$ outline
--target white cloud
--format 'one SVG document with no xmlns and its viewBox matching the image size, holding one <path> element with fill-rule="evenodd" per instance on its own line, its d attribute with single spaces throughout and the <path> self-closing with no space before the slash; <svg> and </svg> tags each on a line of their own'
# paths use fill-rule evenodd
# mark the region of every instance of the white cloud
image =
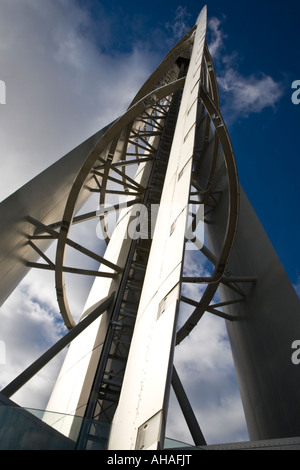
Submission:
<svg viewBox="0 0 300 470">
<path fill-rule="evenodd" d="M 72 0 L 60 0 L 46 3 L 35 0 L 26 2 L 11 2 L 6 0 L 1 4 L 0 33 L 1 54 L 0 61 L 1 78 L 6 84 L 6 104 L 1 107 L 0 126 L 1 155 L 0 198 L 2 199 L 98 130 L 124 112 L 134 95 L 149 74 L 153 69 L 153 55 L 134 46 L 131 53 L 109 55 L 101 51 L 101 44 L 93 42 L 88 30 L 94 28 L 92 18 Z"/>
<path fill-rule="evenodd" d="M 243 117 L 247 116 L 252 113 L 259 113 L 264 109 L 268 107 L 275 109 L 275 105 L 277 104 L 283 93 L 283 91 L 280 84 L 271 77 L 264 74 L 259 74 L 259 76 L 252 75 L 248 77 L 245 77 L 233 69 L 225 69 L 224 75 L 219 78 L 219 84 L 226 97 L 226 104 L 228 108 L 234 112 L 236 116 Z"/>
<path fill-rule="evenodd" d="M 4 387 L 24 370 L 60 338 L 66 331 L 61 319 L 55 300 L 54 281 L 48 272 L 42 275 L 38 272 L 33 270 L 16 289 L 14 293 L 1 308 L 1 339 L 4 343 L 6 352 L 5 363 L 0 366 L 1 375 L 0 388 Z M 23 406 L 43 408 L 48 399 L 51 389 L 56 379 L 58 367 L 61 365 L 64 354 L 63 351 L 34 378 L 11 398 Z"/>
<path fill-rule="evenodd" d="M 229 55 L 226 51 L 224 40 L 226 36 L 221 28 L 222 21 L 214 17 L 209 20 L 208 25 L 210 36 L 209 48 L 218 71 L 218 82 L 222 99 L 223 100 L 222 111 L 226 118 L 226 122 L 230 123 L 239 118 L 244 118 L 248 116 L 252 113 L 259 113 L 264 109 L 270 107 L 276 110 L 276 105 L 283 94 L 283 88 L 281 83 L 276 81 L 271 77 L 262 72 L 258 72 L 249 76 L 242 75 L 238 70 L 238 55 L 236 52 Z"/>
<path fill-rule="evenodd" d="M 221 20 L 215 17 L 211 17 L 208 21 L 208 28 L 210 32 L 211 36 L 209 44 L 209 49 L 212 57 L 215 58 L 219 57 L 220 53 L 223 48 L 224 45 L 223 40 L 224 35 L 220 28 L 221 22 Z"/>
<path fill-rule="evenodd" d="M 187 7 L 179 6 L 176 8 L 174 20 L 170 23 L 167 23 L 166 26 L 167 30 L 170 31 L 171 36 L 170 39 L 170 45 L 176 42 L 184 36 L 189 30 L 191 28 L 189 23 L 191 16 L 187 11 Z"/>
<path fill-rule="evenodd" d="M 205 313 L 189 335 L 175 348 L 175 366 L 177 371 L 205 438 L 208 444 L 242 441 L 250 440 L 246 429 L 245 418 L 237 383 L 230 346 L 224 319 L 208 313 Z M 175 396 L 172 391 L 170 402 L 170 412 L 168 417 L 167 436 L 191 444 L 192 438 L 183 417 Z M 212 266 L 199 251 L 186 251 L 184 275 L 210 277 Z M 201 284 L 185 283 L 183 287 L 183 295 L 194 300 L 199 301 L 207 285 Z M 181 302 L 179 318 L 179 327 L 187 319 L 195 308 Z M 217 294 L 212 302 L 220 301 Z"/>
<path fill-rule="evenodd" d="M 208 444 L 224 442 L 231 442 L 249 439 L 245 424 L 245 419 L 237 386 L 233 363 L 224 320 L 206 313 L 192 332 L 175 350 L 175 366 L 182 383 L 187 394 L 205 438 Z M 170 406 L 172 412 L 168 426 L 168 436 L 176 438 L 185 442 L 192 442 L 187 426 L 177 426 L 181 413 L 179 408 L 176 412 L 176 400 L 173 395 Z"/>
</svg>

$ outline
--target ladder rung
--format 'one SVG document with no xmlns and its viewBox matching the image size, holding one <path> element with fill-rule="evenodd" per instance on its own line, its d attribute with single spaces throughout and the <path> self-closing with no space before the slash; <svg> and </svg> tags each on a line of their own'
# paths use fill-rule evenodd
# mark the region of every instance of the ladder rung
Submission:
<svg viewBox="0 0 300 470">
<path fill-rule="evenodd" d="M 118 387 L 120 388 L 122 384 L 118 381 L 111 379 L 104 379 L 103 378 L 102 383 L 113 386 Z"/>
</svg>

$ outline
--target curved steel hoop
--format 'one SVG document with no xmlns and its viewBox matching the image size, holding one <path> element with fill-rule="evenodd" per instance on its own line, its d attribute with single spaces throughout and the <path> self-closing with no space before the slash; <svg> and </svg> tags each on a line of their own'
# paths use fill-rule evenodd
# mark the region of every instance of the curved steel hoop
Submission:
<svg viewBox="0 0 300 470">
<path fill-rule="evenodd" d="M 184 78 L 163 86 L 150 93 L 127 110 L 127 112 L 112 125 L 98 142 L 87 158 L 76 178 L 70 192 L 66 205 L 58 238 L 55 267 L 55 275 L 57 298 L 61 313 L 67 327 L 72 328 L 75 324 L 68 303 L 66 293 L 64 277 L 64 268 L 65 252 L 70 228 L 75 215 L 77 200 L 80 192 L 90 177 L 91 171 L 94 171 L 95 164 L 99 161 L 99 157 L 105 164 L 105 181 L 104 188 L 106 188 L 109 174 L 113 167 L 113 159 L 110 150 L 112 146 L 115 146 L 115 142 L 120 136 L 123 130 L 128 128 L 128 126 L 149 109 L 171 94 L 182 88 L 184 84 Z M 108 192 L 103 191 L 103 203 Z M 138 191 L 134 191 L 135 195 L 139 195 Z"/>
<path fill-rule="evenodd" d="M 67 327 L 72 328 L 75 324 L 68 303 L 64 275 L 64 264 L 69 231 L 75 218 L 76 206 L 82 188 L 87 188 L 92 180 L 95 185 L 89 190 L 99 192 L 100 211 L 99 216 L 105 238 L 109 241 L 105 209 L 108 203 L 108 195 L 118 195 L 123 198 L 130 197 L 133 203 L 140 200 L 145 188 L 136 181 L 127 170 L 132 165 L 138 166 L 152 160 L 155 150 L 154 140 L 161 132 L 162 124 L 158 121 L 163 118 L 161 105 L 175 92 L 184 86 L 184 78 L 178 79 L 174 74 L 174 64 L 176 59 L 193 41 L 194 28 L 172 50 L 138 93 L 128 109 L 119 119 L 114 122 L 97 143 L 84 162 L 75 180 L 68 197 L 58 238 L 55 265 L 55 278 L 57 298 L 62 316 Z M 191 316 L 177 333 L 177 343 L 181 342 L 195 326 L 209 305 L 224 274 L 234 240 L 238 217 L 239 187 L 234 155 L 227 130 L 219 110 L 219 98 L 217 84 L 212 61 L 206 44 L 201 79 L 202 85 L 199 98 L 209 118 L 209 125 L 214 127 L 216 149 L 221 145 L 223 149 L 228 178 L 229 194 L 229 205 L 228 222 L 222 249 L 216 263 L 214 272 L 198 305 Z M 212 186 L 217 158 L 217 150 L 212 164 L 210 178 L 204 192 L 208 194 Z M 171 82 L 158 87 L 158 83 L 163 83 Z M 113 275 L 118 276 L 121 269 Z M 130 146 L 134 150 L 130 153 Z"/>
</svg>

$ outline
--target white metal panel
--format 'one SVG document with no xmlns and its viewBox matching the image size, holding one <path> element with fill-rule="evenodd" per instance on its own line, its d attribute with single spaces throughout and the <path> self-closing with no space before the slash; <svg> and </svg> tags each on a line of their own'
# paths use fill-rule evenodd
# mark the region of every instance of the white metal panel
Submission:
<svg viewBox="0 0 300 470">
<path fill-rule="evenodd" d="M 27 235 L 33 234 L 35 227 L 26 220 L 28 215 L 46 225 L 61 220 L 68 195 L 75 177 L 88 154 L 109 126 L 99 131 L 53 164 L 0 203 L 0 217 L 2 222 L 0 226 L 0 260 L 1 264 L 0 277 L 0 306 L 6 300 L 30 269 L 26 265 L 25 261 L 38 261 L 39 256 L 27 242 Z M 45 252 L 54 240 L 36 240 L 35 242 L 41 251 Z M 83 203 L 90 194 L 83 190 L 79 204 Z"/>
<path fill-rule="evenodd" d="M 198 95 L 200 72 L 199 66 L 202 60 L 206 26 L 206 7 L 199 16 L 192 55 L 184 89 L 168 166 L 150 254 L 133 337 L 119 403 L 113 422 L 109 445 L 109 449 L 133 449 L 137 448 L 150 449 L 158 447 L 163 433 L 166 392 L 172 364 L 172 355 L 177 307 L 180 291 L 179 285 L 181 273 L 190 184 L 192 158 L 195 133 L 196 107 L 192 106 L 195 100 L 196 88 Z M 166 309 L 161 309 L 164 304 L 168 305 Z"/>
</svg>

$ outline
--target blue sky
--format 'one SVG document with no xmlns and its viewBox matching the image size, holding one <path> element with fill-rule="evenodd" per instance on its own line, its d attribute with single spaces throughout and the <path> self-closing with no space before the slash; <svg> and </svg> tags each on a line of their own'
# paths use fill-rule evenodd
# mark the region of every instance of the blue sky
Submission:
<svg viewBox="0 0 300 470">
<path fill-rule="evenodd" d="M 1 200 L 124 111 L 139 88 L 173 45 L 193 25 L 204 3 L 193 1 L 186 2 L 168 1 L 161 2 L 54 0 L 2 0 L 0 6 L 0 79 L 6 84 L 6 105 L 0 105 L 0 154 L 2 169 L 0 176 L 0 196 Z M 208 38 L 219 81 L 222 111 L 229 130 L 236 158 L 240 180 L 263 225 L 294 285 L 300 287 L 300 257 L 298 248 L 299 210 L 299 156 L 298 129 L 300 121 L 300 106 L 292 103 L 292 81 L 300 79 L 298 43 L 300 4 L 296 1 L 275 1 L 267 0 L 244 2 L 207 0 L 209 25 Z M 208 315 L 200 332 L 190 338 L 190 344 L 204 360 L 200 365 L 187 359 L 187 351 L 183 351 L 179 360 L 195 406 L 204 423 L 204 430 L 211 443 L 246 439 L 247 435 L 223 327 L 218 319 Z M 49 286 L 53 280 L 46 272 L 43 284 L 41 273 L 32 272 L 0 310 L 1 323 L 0 340 L 5 340 L 7 363 L 0 366 L 0 385 L 4 385 L 56 340 L 62 333 L 56 304 Z M 45 407 L 50 382 L 54 380 L 59 366 L 59 359 L 40 375 L 35 382 L 18 397 L 24 406 Z M 74 288 L 74 304 L 83 305 L 78 290 Z M 201 393 L 198 383 L 190 378 L 201 374 Z M 177 413 L 171 423 L 178 427 Z"/>
</svg>

